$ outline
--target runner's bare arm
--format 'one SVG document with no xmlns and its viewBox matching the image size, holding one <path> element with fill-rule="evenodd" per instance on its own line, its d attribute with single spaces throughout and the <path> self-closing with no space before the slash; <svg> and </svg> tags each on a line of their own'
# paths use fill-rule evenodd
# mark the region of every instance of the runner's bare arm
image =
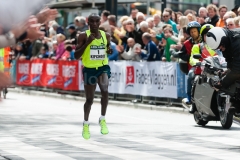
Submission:
<svg viewBox="0 0 240 160">
<path fill-rule="evenodd" d="M 107 51 L 105 51 L 109 54 L 112 54 L 112 50 L 110 45 L 111 39 L 111 38 L 110 34 L 106 33 L 107 41 Z"/>
<path fill-rule="evenodd" d="M 76 48 L 76 50 L 74 54 L 75 59 L 80 59 L 88 45 L 96 38 L 91 34 L 87 39 L 87 36 L 85 32 L 82 32 L 78 37 L 78 44 Z"/>
</svg>

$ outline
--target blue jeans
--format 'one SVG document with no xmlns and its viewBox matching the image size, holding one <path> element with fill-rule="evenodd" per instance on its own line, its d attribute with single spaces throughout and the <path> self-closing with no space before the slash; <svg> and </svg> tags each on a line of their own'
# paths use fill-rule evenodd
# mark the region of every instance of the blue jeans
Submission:
<svg viewBox="0 0 240 160">
<path fill-rule="evenodd" d="M 195 74 L 194 73 L 194 69 L 193 68 L 189 71 L 188 75 L 187 84 L 187 97 L 189 102 L 191 102 L 191 94 L 192 86 L 194 79 Z"/>
</svg>

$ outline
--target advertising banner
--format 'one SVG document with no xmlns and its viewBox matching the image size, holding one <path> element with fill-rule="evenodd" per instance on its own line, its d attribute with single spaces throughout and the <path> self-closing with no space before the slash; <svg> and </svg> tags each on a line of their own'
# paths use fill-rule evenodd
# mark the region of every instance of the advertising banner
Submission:
<svg viewBox="0 0 240 160">
<path fill-rule="evenodd" d="M 44 79 L 45 74 L 43 73 L 45 70 L 45 65 L 46 65 L 45 61 L 38 59 L 32 61 L 31 61 L 30 65 L 31 63 L 30 69 L 31 67 L 30 74 L 30 85 L 33 86 L 42 86 L 45 84 L 41 83 L 45 80 Z"/>
<path fill-rule="evenodd" d="M 145 96 L 162 97 L 173 98 L 177 98 L 177 70 L 176 63 L 154 62 L 140 62 L 122 61 L 117 62 L 110 62 L 111 72 L 111 77 L 109 81 L 109 93 L 125 94 L 129 94 Z"/>
<path fill-rule="evenodd" d="M 63 78 L 63 82 L 62 89 L 65 90 L 79 90 L 79 78 L 78 74 L 81 74 L 81 71 L 79 71 L 79 62 L 77 61 L 61 61 L 60 64 L 61 69 L 62 73 L 61 71 L 61 75 Z"/>
<path fill-rule="evenodd" d="M 46 64 L 45 63 L 46 67 L 45 68 L 43 77 L 45 77 L 41 80 L 43 80 L 43 86 L 51 88 L 62 89 L 63 83 L 63 77 L 61 75 L 61 63 L 58 63 L 61 61 L 48 60 L 44 60 Z"/>
<path fill-rule="evenodd" d="M 17 62 L 16 66 L 17 64 L 16 80 L 16 84 L 22 86 L 31 86 L 31 81 L 30 83 L 31 79 L 30 74 L 31 65 L 30 61 L 24 60 L 20 61 L 17 61 Z"/>
<path fill-rule="evenodd" d="M 110 61 L 109 65 L 111 69 L 111 77 L 109 80 L 109 93 L 124 94 L 128 94 L 146 96 L 156 97 L 175 98 L 183 94 L 183 79 L 179 79 L 177 75 L 181 75 L 177 66 L 177 63 L 165 62 L 144 62 L 122 61 Z M 17 61 L 17 84 L 21 86 L 34 86 L 54 88 L 58 89 L 67 90 L 84 90 L 84 85 L 82 73 L 82 69 L 83 67 L 81 61 L 65 61 L 43 60 L 36 60 L 32 61 Z M 97 85 L 96 91 L 101 91 Z"/>
</svg>

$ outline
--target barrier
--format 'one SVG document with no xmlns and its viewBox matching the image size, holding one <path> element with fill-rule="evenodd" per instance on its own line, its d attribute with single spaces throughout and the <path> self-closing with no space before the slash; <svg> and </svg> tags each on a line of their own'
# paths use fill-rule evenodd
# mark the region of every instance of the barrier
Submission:
<svg viewBox="0 0 240 160">
<path fill-rule="evenodd" d="M 111 61 L 109 64 L 111 68 L 111 77 L 109 80 L 109 98 L 119 100 L 131 100 L 135 99 L 142 102 L 154 101 L 155 103 L 172 104 L 178 105 L 182 102 L 179 98 L 186 97 L 185 88 L 186 76 L 181 72 L 177 63 L 161 62 L 143 62 L 121 61 Z M 82 65 L 80 61 L 64 61 L 44 60 L 39 59 L 31 61 L 19 60 L 16 63 L 16 69 L 11 69 L 16 71 L 16 77 L 14 80 L 18 86 L 49 89 L 52 91 L 70 94 L 74 94 L 84 96 L 83 88 Z M 99 86 L 96 91 L 96 97 L 101 97 Z M 14 77 L 13 73 L 12 77 Z"/>
<path fill-rule="evenodd" d="M 62 61 L 46 60 L 36 59 L 38 60 L 28 61 L 27 60 L 21 61 L 17 61 L 17 69 L 16 84 L 20 86 L 31 86 L 44 87 L 60 89 L 65 90 L 80 90 L 79 86 L 79 79 L 78 75 L 79 71 L 79 62 L 77 61 Z"/>
</svg>

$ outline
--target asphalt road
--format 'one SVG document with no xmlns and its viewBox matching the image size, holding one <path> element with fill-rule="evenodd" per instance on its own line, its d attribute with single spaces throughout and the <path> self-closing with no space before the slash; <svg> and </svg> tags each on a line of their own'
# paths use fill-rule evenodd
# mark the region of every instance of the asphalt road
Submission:
<svg viewBox="0 0 240 160">
<path fill-rule="evenodd" d="M 91 140 L 84 140 L 81 135 L 82 130 L 83 112 L 83 102 L 79 101 L 57 99 L 40 96 L 35 96 L 13 93 L 9 93 L 6 100 L 2 101 L 0 105 L 0 160 L 4 159 L 19 160 L 71 160 L 75 159 L 80 160 L 96 160 L 100 159 L 107 160 L 124 159 L 135 160 L 170 160 L 174 159 L 187 160 L 196 160 L 239 159 L 240 155 L 240 126 L 234 123 L 230 130 L 223 130 L 219 122 L 211 122 L 205 127 L 197 126 L 194 121 L 193 116 L 189 114 L 163 111 L 155 111 L 123 107 L 109 106 L 106 118 L 110 134 L 104 136 L 100 134 L 100 128 L 98 124 L 98 120 L 100 116 L 100 104 L 94 102 L 90 117 L 90 122 Z"/>
</svg>

